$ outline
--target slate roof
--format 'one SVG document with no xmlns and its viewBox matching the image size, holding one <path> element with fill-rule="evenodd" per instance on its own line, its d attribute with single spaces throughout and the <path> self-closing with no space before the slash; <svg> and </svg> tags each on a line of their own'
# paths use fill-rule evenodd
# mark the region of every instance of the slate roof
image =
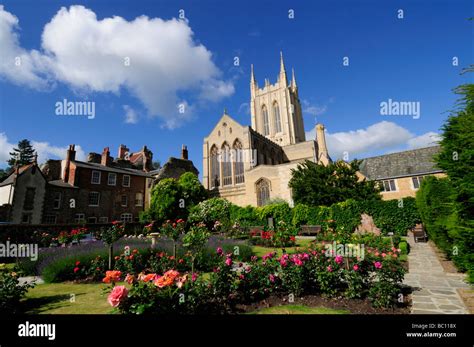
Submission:
<svg viewBox="0 0 474 347">
<path fill-rule="evenodd" d="M 78 161 L 74 161 L 75 164 L 79 167 L 87 168 L 92 169 L 104 171 L 111 172 L 126 174 L 138 176 L 153 177 L 148 173 L 140 170 L 134 169 L 124 168 L 120 167 L 106 166 L 96 163 Z"/>
<path fill-rule="evenodd" d="M 440 146 L 434 146 L 417 149 L 394 153 L 363 159 L 360 168 L 360 172 L 370 180 L 375 180 L 400 177 L 435 173 L 438 172 L 443 172 L 434 163 L 433 158 L 440 150 Z"/>
<path fill-rule="evenodd" d="M 14 183 L 16 176 L 17 178 L 17 174 L 16 170 L 15 170 L 10 173 L 10 174 L 5 180 L 0 183 L 0 186 L 4 186 L 9 185 Z M 18 175 L 19 175 L 23 174 L 26 170 L 35 165 L 34 163 L 30 163 L 19 168 L 18 171 Z"/>
</svg>

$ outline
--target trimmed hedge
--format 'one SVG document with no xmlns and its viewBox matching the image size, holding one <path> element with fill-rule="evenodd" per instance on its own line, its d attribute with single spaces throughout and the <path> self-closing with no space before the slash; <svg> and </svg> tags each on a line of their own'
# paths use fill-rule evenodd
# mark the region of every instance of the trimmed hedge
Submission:
<svg viewBox="0 0 474 347">
<path fill-rule="evenodd" d="M 416 202 L 425 228 L 429 236 L 435 243 L 446 255 L 450 260 L 451 258 L 459 270 L 468 272 L 468 278 L 471 283 L 474 283 L 474 232 L 473 228 L 469 226 L 469 222 L 461 219 L 457 210 L 456 197 L 456 192 L 449 178 L 426 177 L 423 181 L 420 189 L 417 193 Z"/>
</svg>

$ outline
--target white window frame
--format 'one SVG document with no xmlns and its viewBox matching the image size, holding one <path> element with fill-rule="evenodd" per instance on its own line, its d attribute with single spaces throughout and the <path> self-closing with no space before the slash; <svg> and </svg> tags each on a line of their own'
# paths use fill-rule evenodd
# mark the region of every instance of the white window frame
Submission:
<svg viewBox="0 0 474 347">
<path fill-rule="evenodd" d="M 80 223 L 84 221 L 85 221 L 85 214 L 83 213 L 76 213 L 74 217 L 74 218 L 75 223 Z"/>
<path fill-rule="evenodd" d="M 130 187 L 131 181 L 131 176 L 129 175 L 123 175 L 122 180 L 122 186 L 125 187 Z M 125 177 L 128 177 L 128 185 L 125 185 Z"/>
<path fill-rule="evenodd" d="M 91 184 L 95 184 L 100 185 L 101 181 L 101 171 L 96 170 L 92 170 L 91 175 Z M 94 181 L 94 174 L 97 174 L 98 172 L 98 182 Z"/>
<path fill-rule="evenodd" d="M 127 207 L 128 205 L 128 196 L 126 195 L 121 195 L 121 202 L 120 202 L 122 207 Z M 123 199 L 125 196 L 125 205 L 124 203 L 124 199 Z"/>
<path fill-rule="evenodd" d="M 130 213 L 122 213 L 120 216 L 120 220 L 123 222 L 127 223 L 129 222 L 133 222 L 133 215 Z"/>
<path fill-rule="evenodd" d="M 382 193 L 386 193 L 397 192 L 398 190 L 397 180 L 395 179 L 385 179 L 380 181 L 383 188 Z M 390 188 L 390 190 L 389 191 L 385 190 L 385 187 L 384 182 L 387 182 L 387 180 Z M 394 183 L 395 188 L 393 191 L 391 188 L 390 181 L 393 181 Z"/>
<path fill-rule="evenodd" d="M 420 176 L 412 176 L 410 182 L 411 180 L 411 185 L 413 190 L 418 190 L 421 186 L 422 180 L 426 177 L 422 175 Z M 416 188 L 414 184 L 413 179 L 415 179 L 415 177 L 418 183 L 418 188 Z M 421 177 L 421 181 L 420 179 Z"/>
<path fill-rule="evenodd" d="M 98 222 L 99 223 L 108 223 L 108 217 L 101 216 L 103 217 L 99 217 Z"/>
<path fill-rule="evenodd" d="M 94 207 L 98 207 L 100 204 L 100 192 L 92 191 L 90 192 L 89 193 L 88 202 L 88 206 Z M 97 200 L 97 204 L 91 204 L 90 201 L 91 195 L 92 193 L 96 193 L 98 196 Z"/>
<path fill-rule="evenodd" d="M 143 194 L 141 193 L 136 193 L 135 196 L 135 206 L 137 206 L 142 207 L 143 205 Z"/>
<path fill-rule="evenodd" d="M 61 208 L 62 194 L 61 192 L 56 192 L 54 193 L 55 195 L 53 201 L 53 209 L 57 209 L 56 210 Z"/>
<path fill-rule="evenodd" d="M 108 179 L 107 184 L 110 186 L 116 186 L 117 176 L 117 174 L 115 173 L 108 173 Z M 113 183 L 111 183 L 111 179 L 112 177 L 114 178 L 113 181 Z"/>
</svg>

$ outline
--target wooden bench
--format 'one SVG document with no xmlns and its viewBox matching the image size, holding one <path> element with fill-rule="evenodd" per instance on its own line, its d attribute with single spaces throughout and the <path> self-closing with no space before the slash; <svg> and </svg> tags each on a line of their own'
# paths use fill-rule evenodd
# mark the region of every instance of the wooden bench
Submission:
<svg viewBox="0 0 474 347">
<path fill-rule="evenodd" d="M 322 228 L 321 227 L 320 225 L 301 225 L 300 228 L 299 235 L 305 235 L 314 236 L 320 233 Z"/>
<path fill-rule="evenodd" d="M 419 224 L 415 226 L 412 231 L 414 236 L 414 241 L 416 242 L 423 241 L 421 242 L 426 242 L 427 240 L 427 235 L 424 228 L 422 224 Z"/>
</svg>

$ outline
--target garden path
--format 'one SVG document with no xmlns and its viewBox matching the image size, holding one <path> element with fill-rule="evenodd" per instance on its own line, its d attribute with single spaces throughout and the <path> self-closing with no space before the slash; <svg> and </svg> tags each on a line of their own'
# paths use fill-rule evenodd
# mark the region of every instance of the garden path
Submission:
<svg viewBox="0 0 474 347">
<path fill-rule="evenodd" d="M 409 272 L 405 275 L 404 284 L 413 288 L 411 313 L 416 314 L 467 314 L 468 311 L 459 295 L 457 289 L 471 287 L 464 281 L 465 275 L 458 273 L 446 273 L 432 247 L 427 243 L 420 242 L 415 243 L 411 232 L 408 236 L 408 241 L 410 245 L 410 252 L 408 256 L 409 268 Z"/>
</svg>

